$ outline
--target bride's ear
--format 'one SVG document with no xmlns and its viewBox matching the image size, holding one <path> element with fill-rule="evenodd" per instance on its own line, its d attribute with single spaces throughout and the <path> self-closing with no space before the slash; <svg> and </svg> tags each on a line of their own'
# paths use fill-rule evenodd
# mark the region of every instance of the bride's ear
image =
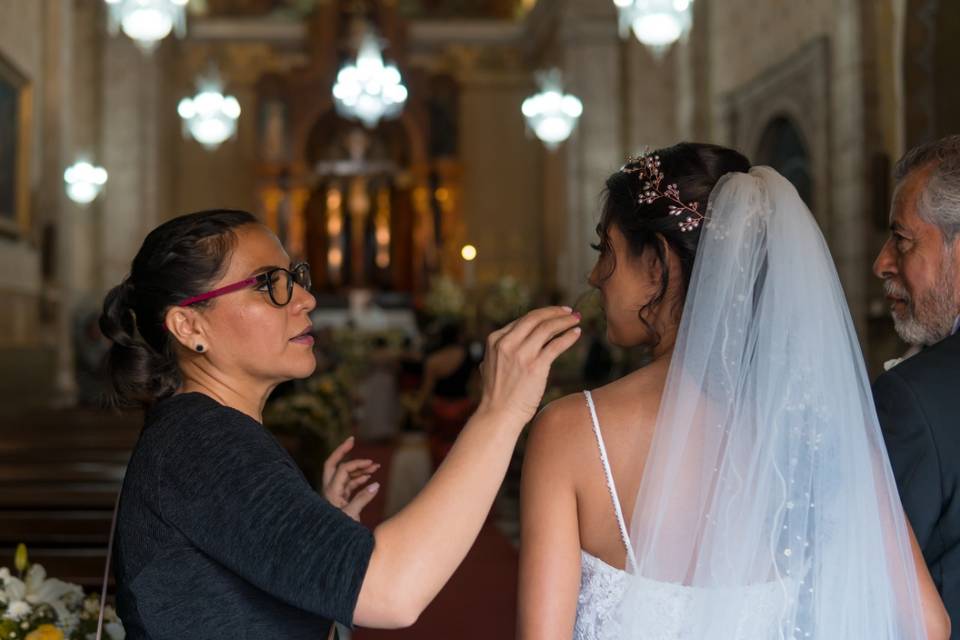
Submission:
<svg viewBox="0 0 960 640">
<path fill-rule="evenodd" d="M 658 261 L 656 277 L 658 280 L 662 279 L 665 270 L 671 282 L 680 275 L 680 264 L 678 256 L 676 252 L 662 233 L 656 233 L 655 236 L 659 251 L 659 255 L 664 257 L 662 261 Z"/>
</svg>

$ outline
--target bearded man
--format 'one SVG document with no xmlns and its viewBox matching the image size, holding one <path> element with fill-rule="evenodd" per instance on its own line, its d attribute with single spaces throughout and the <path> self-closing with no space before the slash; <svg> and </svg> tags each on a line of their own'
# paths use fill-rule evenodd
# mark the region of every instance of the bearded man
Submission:
<svg viewBox="0 0 960 640">
<path fill-rule="evenodd" d="M 876 380 L 873 389 L 878 414 L 902 501 L 932 576 L 953 621 L 960 621 L 960 332 L 960 150 L 960 136 L 953 136 L 912 149 L 898 164 L 890 223 L 890 234 L 874 264 L 874 273 L 882 279 L 897 333 L 911 348 L 912 356 L 896 364 Z M 952 640 L 960 640 L 960 624 L 953 624 Z"/>
</svg>

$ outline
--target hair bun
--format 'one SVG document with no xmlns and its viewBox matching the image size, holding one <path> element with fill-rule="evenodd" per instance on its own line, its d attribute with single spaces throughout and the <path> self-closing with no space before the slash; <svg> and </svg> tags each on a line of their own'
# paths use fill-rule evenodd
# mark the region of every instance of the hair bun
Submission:
<svg viewBox="0 0 960 640">
<path fill-rule="evenodd" d="M 98 323 L 101 331 L 106 337 L 118 345 L 129 348 L 136 346 L 136 318 L 134 310 L 135 294 L 135 288 L 129 276 L 108 292 L 104 300 L 102 311 Z"/>
</svg>

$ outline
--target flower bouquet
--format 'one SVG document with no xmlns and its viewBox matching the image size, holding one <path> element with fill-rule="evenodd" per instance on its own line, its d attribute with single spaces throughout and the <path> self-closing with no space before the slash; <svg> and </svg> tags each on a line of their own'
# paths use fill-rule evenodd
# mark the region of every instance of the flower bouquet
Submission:
<svg viewBox="0 0 960 640">
<path fill-rule="evenodd" d="M 85 594 L 80 586 L 48 577 L 42 565 L 29 563 L 26 547 L 22 544 L 17 547 L 14 564 L 15 572 L 11 572 L 7 567 L 0 567 L 0 637 L 4 640 L 91 640 L 95 638 L 100 605 L 99 594 Z M 113 607 L 107 606 L 105 610 L 104 625 L 105 637 L 111 640 L 124 640 L 125 631 Z"/>
</svg>

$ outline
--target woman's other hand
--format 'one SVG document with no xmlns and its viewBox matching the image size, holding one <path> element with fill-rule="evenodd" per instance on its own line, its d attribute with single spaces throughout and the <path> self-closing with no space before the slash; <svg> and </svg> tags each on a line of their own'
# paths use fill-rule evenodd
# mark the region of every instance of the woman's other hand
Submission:
<svg viewBox="0 0 960 640">
<path fill-rule="evenodd" d="M 379 489 L 379 482 L 364 486 L 371 478 L 373 473 L 380 469 L 380 464 L 368 459 L 354 460 L 343 462 L 344 457 L 353 449 L 355 438 L 351 436 L 338 446 L 325 461 L 323 471 L 323 494 L 329 502 L 357 521 L 363 508 L 375 497 Z"/>
<path fill-rule="evenodd" d="M 580 335 L 580 315 L 568 307 L 548 307 L 532 311 L 490 335 L 487 341 L 486 357 L 481 366 L 483 381 L 483 396 L 477 413 L 488 412 L 514 415 L 523 426 L 532 419 L 539 407 L 545 388 L 551 365 L 556 358 L 574 344 Z"/>
</svg>

